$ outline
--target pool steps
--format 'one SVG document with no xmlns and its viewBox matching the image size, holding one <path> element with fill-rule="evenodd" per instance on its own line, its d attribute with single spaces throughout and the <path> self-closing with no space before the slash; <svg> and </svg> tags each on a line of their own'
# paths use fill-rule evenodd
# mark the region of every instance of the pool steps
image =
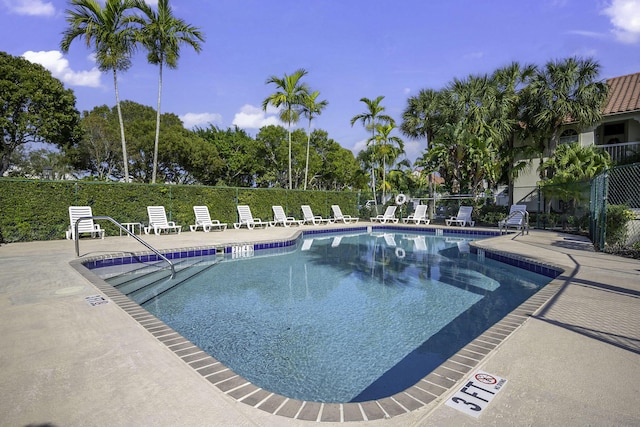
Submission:
<svg viewBox="0 0 640 427">
<path fill-rule="evenodd" d="M 160 266 L 156 263 L 140 268 L 134 269 L 106 279 L 105 280 L 116 289 L 137 303 L 141 305 L 159 296 L 189 279 L 211 268 L 217 264 L 220 260 L 210 259 L 200 260 L 192 258 L 187 258 L 175 263 L 176 271 L 175 277 L 171 279 L 171 272 L 165 268 L 159 269 Z"/>
</svg>

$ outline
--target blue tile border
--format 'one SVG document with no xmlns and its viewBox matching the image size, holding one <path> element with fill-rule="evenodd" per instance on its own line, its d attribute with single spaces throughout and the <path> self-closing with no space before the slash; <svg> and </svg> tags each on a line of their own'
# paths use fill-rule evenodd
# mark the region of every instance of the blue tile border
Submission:
<svg viewBox="0 0 640 427">
<path fill-rule="evenodd" d="M 509 253 L 471 246 L 471 251 L 476 254 L 484 252 L 484 257 L 510 265 L 554 279 L 561 275 L 565 271 L 560 267 L 554 266 L 537 262 L 515 255 Z"/>
<path fill-rule="evenodd" d="M 433 227 L 421 227 L 384 224 L 380 225 L 353 226 L 336 229 L 317 229 L 301 230 L 294 239 L 257 243 L 239 243 L 235 245 L 227 245 L 212 247 L 201 247 L 177 249 L 172 251 L 162 252 L 164 256 L 171 260 L 201 256 L 215 255 L 219 253 L 226 254 L 233 254 L 234 248 L 243 247 L 251 247 L 251 251 L 256 251 L 289 248 L 294 247 L 303 237 L 324 234 L 336 234 L 350 232 L 366 232 L 370 230 L 382 230 L 429 233 L 438 234 L 437 230 L 442 230 L 442 236 L 453 235 L 472 237 L 496 237 L 501 235 L 500 231 L 478 230 L 467 228 L 446 229 Z M 485 257 L 552 278 L 558 277 L 563 272 L 561 268 L 539 263 L 505 252 L 477 248 L 471 244 L 471 251 L 475 254 L 483 250 Z M 89 259 L 81 262 L 86 268 L 91 269 L 127 264 L 152 262 L 161 260 L 156 254 L 144 252 L 139 254 L 119 255 L 106 255 Z"/>
</svg>

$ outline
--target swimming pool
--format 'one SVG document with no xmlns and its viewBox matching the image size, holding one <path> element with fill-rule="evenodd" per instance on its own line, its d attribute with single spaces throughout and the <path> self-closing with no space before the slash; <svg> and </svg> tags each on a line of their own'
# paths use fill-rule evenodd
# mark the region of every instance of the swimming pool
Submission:
<svg viewBox="0 0 640 427">
<path fill-rule="evenodd" d="M 353 235 L 338 234 L 305 239 L 285 253 L 271 254 L 263 250 L 259 256 L 247 257 L 230 254 L 212 268 L 142 305 L 185 337 L 258 386 L 295 399 L 325 402 L 365 401 L 389 396 L 411 386 L 541 288 L 550 278 L 471 254 L 467 238 L 386 231 Z"/>
</svg>

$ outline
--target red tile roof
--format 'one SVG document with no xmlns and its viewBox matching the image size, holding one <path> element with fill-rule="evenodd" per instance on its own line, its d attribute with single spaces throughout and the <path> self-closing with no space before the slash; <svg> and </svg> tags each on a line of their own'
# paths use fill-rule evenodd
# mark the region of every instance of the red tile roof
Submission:
<svg viewBox="0 0 640 427">
<path fill-rule="evenodd" d="M 611 78 L 606 81 L 609 87 L 609 99 L 603 111 L 603 115 L 609 115 L 630 112 L 640 110 L 640 73 Z"/>
</svg>

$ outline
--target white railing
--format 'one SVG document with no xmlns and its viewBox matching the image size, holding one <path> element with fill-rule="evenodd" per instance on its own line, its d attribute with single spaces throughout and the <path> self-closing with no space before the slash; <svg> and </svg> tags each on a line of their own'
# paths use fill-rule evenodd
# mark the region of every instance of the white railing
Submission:
<svg viewBox="0 0 640 427">
<path fill-rule="evenodd" d="M 624 162 L 627 158 L 640 153 L 640 141 L 633 141 L 635 142 L 630 142 L 614 144 L 598 145 L 596 146 L 609 153 L 611 158 L 614 163 L 620 163 Z"/>
</svg>

